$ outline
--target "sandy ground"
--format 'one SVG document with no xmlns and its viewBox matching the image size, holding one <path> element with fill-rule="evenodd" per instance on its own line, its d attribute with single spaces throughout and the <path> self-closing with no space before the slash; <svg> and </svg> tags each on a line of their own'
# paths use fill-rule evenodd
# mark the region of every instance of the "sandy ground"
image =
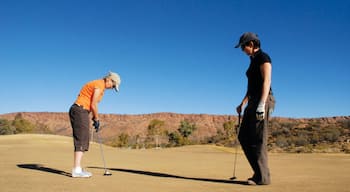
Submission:
<svg viewBox="0 0 350 192">
<path fill-rule="evenodd" d="M 251 176 L 252 172 L 242 152 L 238 152 L 236 175 L 238 179 L 234 181 L 229 180 L 233 173 L 234 149 L 211 146 L 191 146 L 167 149 L 155 149 L 143 150 L 119 149 L 103 146 L 107 165 L 113 176 L 103 176 L 103 165 L 98 144 L 92 143 L 89 152 L 85 155 L 83 163 L 87 170 L 93 173 L 93 178 L 71 178 L 70 173 L 73 161 L 72 138 L 52 135 L 12 135 L 10 136 L 0 136 L 0 152 L 1 156 L 0 173 L 0 192 L 20 191 L 33 192 L 55 192 L 66 191 L 83 192 L 110 191 L 133 192 L 153 192 L 158 191 L 175 192 L 237 192 L 248 192 L 252 191 L 267 192 L 293 192 L 297 191 L 314 192 L 324 192 L 334 191 L 341 192 L 350 191 L 350 154 L 269 154 L 272 179 L 272 184 L 267 186 L 250 186 L 244 185 L 246 179 Z"/>
</svg>

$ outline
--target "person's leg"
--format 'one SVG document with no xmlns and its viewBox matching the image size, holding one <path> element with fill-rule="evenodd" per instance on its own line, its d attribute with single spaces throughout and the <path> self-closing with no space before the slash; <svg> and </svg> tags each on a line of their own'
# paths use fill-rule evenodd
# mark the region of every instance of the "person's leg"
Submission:
<svg viewBox="0 0 350 192">
<path fill-rule="evenodd" d="M 242 148 L 245 155 L 254 173 L 252 177 L 248 179 L 253 179 L 255 182 L 259 176 L 258 166 L 256 156 L 256 147 L 252 146 L 251 146 L 248 144 L 242 144 Z"/>
<path fill-rule="evenodd" d="M 84 152 L 80 151 L 75 151 L 74 154 L 74 167 L 75 169 L 80 168 L 81 170 L 81 162 Z"/>
<path fill-rule="evenodd" d="M 252 103 L 249 103 L 244 112 L 243 119 L 241 124 L 241 128 L 239 134 L 239 140 L 243 151 L 254 173 L 252 177 L 248 179 L 250 180 L 253 179 L 255 182 L 259 176 L 258 167 L 256 156 L 256 146 L 257 145 L 251 144 L 256 142 L 255 137 L 255 123 L 256 119 L 255 114 L 254 107 Z"/>
<path fill-rule="evenodd" d="M 266 121 L 257 121 L 256 116 L 256 109 L 257 103 L 251 101 L 248 105 L 245 110 L 244 117 L 242 122 L 242 126 L 243 130 L 241 130 L 240 135 L 240 140 L 242 148 L 249 163 L 254 173 L 252 177 L 247 180 L 254 181 L 251 183 L 258 184 L 269 184 L 270 182 L 269 171 L 267 161 L 267 128 Z"/>
<path fill-rule="evenodd" d="M 88 151 L 89 147 L 89 112 L 80 107 L 73 105 L 69 113 L 72 127 L 73 128 L 74 148 L 74 160 L 73 164 L 72 177 L 90 177 L 92 174 L 83 170 L 81 164 L 84 153 L 84 152 Z"/>
<path fill-rule="evenodd" d="M 260 184 L 262 184 L 266 185 L 271 183 L 270 178 L 270 173 L 268 165 L 268 151 L 267 147 L 268 141 L 268 126 L 269 114 L 267 113 L 265 118 L 263 122 L 261 122 L 261 124 L 257 126 L 260 130 L 262 130 L 261 136 L 262 138 L 262 143 L 257 152 L 257 162 L 259 166 L 259 171 L 261 175 L 261 177 L 259 181 Z"/>
<path fill-rule="evenodd" d="M 92 175 L 91 173 L 83 170 L 81 166 L 81 161 L 84 154 L 84 152 L 80 151 L 75 151 L 74 154 L 74 167 L 72 171 L 72 177 L 91 177 Z"/>
<path fill-rule="evenodd" d="M 268 154 L 266 145 L 262 145 L 260 149 L 260 151 L 258 151 L 257 162 L 259 170 L 260 176 L 260 180 L 259 178 L 258 184 L 266 185 L 270 184 L 270 174 L 268 166 Z"/>
<path fill-rule="evenodd" d="M 74 166 L 72 170 L 72 177 L 91 177 L 92 175 L 91 173 L 83 170 L 81 166 L 81 162 L 84 152 L 80 151 L 76 151 L 75 153 L 74 151 Z"/>
<path fill-rule="evenodd" d="M 257 124 L 256 125 L 256 138 L 257 144 L 248 146 L 250 153 L 250 163 L 254 171 L 254 176 L 250 179 L 252 180 L 257 184 L 261 185 L 265 185 L 270 184 L 270 174 L 268 166 L 268 160 L 267 139 L 267 127 L 266 120 L 255 123 Z"/>
</svg>

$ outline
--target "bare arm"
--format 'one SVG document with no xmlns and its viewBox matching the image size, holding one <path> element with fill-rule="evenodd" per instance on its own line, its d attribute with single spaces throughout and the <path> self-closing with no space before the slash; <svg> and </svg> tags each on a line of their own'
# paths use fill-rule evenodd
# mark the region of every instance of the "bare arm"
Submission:
<svg viewBox="0 0 350 192">
<path fill-rule="evenodd" d="M 93 119 L 98 120 L 98 100 L 101 93 L 101 90 L 99 88 L 95 88 L 94 91 L 91 103 L 91 110 L 93 117 Z"/>
<path fill-rule="evenodd" d="M 242 101 L 239 105 L 240 106 L 237 106 L 236 110 L 238 114 L 241 114 L 243 108 L 246 104 L 248 101 L 248 93 L 246 93 L 246 94 Z"/>
<path fill-rule="evenodd" d="M 267 62 L 263 64 L 260 67 L 261 74 L 263 79 L 263 85 L 261 98 L 260 102 L 261 102 L 265 103 L 268 97 L 270 89 L 271 83 L 271 74 L 272 68 L 271 63 Z"/>
</svg>

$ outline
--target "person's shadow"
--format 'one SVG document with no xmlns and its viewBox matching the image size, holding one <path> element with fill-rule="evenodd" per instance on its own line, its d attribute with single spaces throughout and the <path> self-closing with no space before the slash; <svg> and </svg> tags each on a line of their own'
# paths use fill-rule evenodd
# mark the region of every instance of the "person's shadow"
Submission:
<svg viewBox="0 0 350 192">
<path fill-rule="evenodd" d="M 157 177 L 175 178 L 178 179 L 193 180 L 197 181 L 212 182 L 221 183 L 234 184 L 247 185 L 247 181 L 232 180 L 226 179 L 228 180 L 220 179 L 203 178 L 191 177 L 181 176 L 165 173 L 147 171 L 137 170 L 128 169 L 114 168 L 108 168 L 108 170 L 123 172 L 142 175 Z M 71 177 L 71 174 L 64 171 L 52 168 L 46 167 L 40 164 L 17 164 L 17 167 L 21 168 L 26 169 L 41 171 L 60 175 L 68 177 Z M 98 169 L 105 169 L 102 167 L 89 167 L 87 168 Z"/>
<path fill-rule="evenodd" d="M 17 164 L 17 167 L 25 169 L 35 170 L 40 171 L 56 174 L 64 176 L 71 177 L 71 174 L 61 170 L 51 168 L 43 166 L 44 165 L 38 164 Z"/>
<path fill-rule="evenodd" d="M 115 168 L 106 168 L 109 170 L 117 171 L 121 172 L 125 172 L 135 174 L 145 175 L 149 176 L 160 177 L 174 178 L 179 179 L 192 180 L 199 181 L 212 182 L 221 183 L 234 184 L 247 185 L 247 181 L 232 180 L 228 179 L 227 180 L 221 179 L 202 178 L 192 177 L 180 176 L 171 174 L 155 172 L 138 170 L 127 169 Z M 105 169 L 102 167 L 89 167 L 87 168 L 98 169 Z"/>
</svg>

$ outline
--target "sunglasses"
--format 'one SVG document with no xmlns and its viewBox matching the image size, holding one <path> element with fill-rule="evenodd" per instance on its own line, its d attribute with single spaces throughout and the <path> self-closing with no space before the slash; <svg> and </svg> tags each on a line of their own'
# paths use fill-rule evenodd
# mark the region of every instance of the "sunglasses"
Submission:
<svg viewBox="0 0 350 192">
<path fill-rule="evenodd" d="M 111 79 L 113 86 L 114 89 L 116 86 L 116 82 L 115 81 Z"/>
</svg>

